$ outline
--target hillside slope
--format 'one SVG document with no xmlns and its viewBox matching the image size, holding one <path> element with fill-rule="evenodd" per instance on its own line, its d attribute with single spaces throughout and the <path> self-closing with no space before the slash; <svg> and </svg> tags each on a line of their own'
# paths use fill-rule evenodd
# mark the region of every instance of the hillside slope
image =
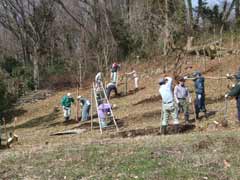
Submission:
<svg viewBox="0 0 240 180">
<path fill-rule="evenodd" d="M 162 74 L 155 69 L 161 69 L 160 64 L 156 62 L 151 65 L 147 64 L 135 65 L 142 76 L 140 83 L 140 91 L 121 98 L 114 98 L 110 101 L 118 107 L 114 112 L 119 121 L 121 132 L 126 132 L 129 137 L 125 138 L 115 132 L 114 128 L 105 131 L 101 136 L 96 125 L 91 133 L 90 128 L 90 123 L 80 124 L 74 122 L 67 124 L 63 123 L 62 111 L 55 112 L 54 107 L 59 105 L 61 97 L 69 91 L 76 97 L 75 89 L 57 92 L 51 97 L 45 100 L 34 103 L 23 104 L 15 109 L 24 113 L 19 116 L 16 128 L 16 133 L 19 137 L 19 142 L 13 145 L 11 149 L 0 150 L 0 179 L 238 179 L 240 175 L 237 166 L 240 155 L 238 150 L 240 139 L 238 132 L 239 127 L 235 124 L 236 116 L 235 99 L 230 99 L 227 115 L 229 127 L 225 128 L 220 125 L 224 114 L 224 95 L 227 89 L 228 80 L 206 80 L 206 99 L 209 118 L 193 123 L 197 127 L 182 134 L 163 136 L 158 136 L 155 130 L 160 127 L 161 101 L 158 95 L 158 79 Z M 206 69 L 201 60 L 183 66 L 185 73 L 190 73 L 197 69 L 204 71 L 204 76 L 223 76 L 229 72 L 236 72 L 240 61 L 238 56 L 229 56 L 223 59 L 210 60 Z M 80 135 L 50 136 L 51 133 L 76 128 L 83 128 L 88 130 Z M 141 136 L 145 134 L 149 136 L 137 137 L 128 133 L 138 129 L 142 130 Z M 80 94 L 90 98 L 90 88 L 81 90 Z M 193 92 L 193 83 L 189 80 L 187 84 Z M 120 85 L 119 90 L 124 92 L 124 85 Z M 74 119 L 75 113 L 75 106 L 72 113 Z M 133 82 L 129 81 L 130 90 Z M 194 120 L 192 109 L 191 119 Z M 186 71 L 189 66 L 193 68 Z M 179 120 L 183 123 L 183 117 Z"/>
</svg>

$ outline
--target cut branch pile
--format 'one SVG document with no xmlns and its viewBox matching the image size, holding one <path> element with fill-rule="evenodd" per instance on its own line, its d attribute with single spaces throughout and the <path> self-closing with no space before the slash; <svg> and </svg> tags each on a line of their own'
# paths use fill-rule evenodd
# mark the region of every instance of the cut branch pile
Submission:
<svg viewBox="0 0 240 180">
<path fill-rule="evenodd" d="M 184 49 L 188 54 L 200 56 L 201 55 L 210 57 L 212 59 L 223 56 L 231 54 L 235 54 L 236 55 L 240 54 L 240 50 L 239 49 L 235 49 L 227 48 L 222 47 L 222 45 L 221 41 L 215 41 L 208 43 L 200 45 L 193 45 L 192 40 L 193 42 L 193 37 L 188 37 L 188 40 L 186 45 L 184 48 Z"/>
</svg>

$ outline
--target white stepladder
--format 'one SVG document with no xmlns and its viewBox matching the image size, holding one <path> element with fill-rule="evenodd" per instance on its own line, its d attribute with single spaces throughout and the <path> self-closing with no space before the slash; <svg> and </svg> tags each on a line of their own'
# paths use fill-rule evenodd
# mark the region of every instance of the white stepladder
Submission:
<svg viewBox="0 0 240 180">
<path fill-rule="evenodd" d="M 92 113 L 93 105 L 93 97 L 94 97 L 97 113 L 99 125 L 100 131 L 102 135 L 102 133 L 101 120 L 99 116 L 99 110 L 98 108 L 101 102 L 104 103 L 104 102 L 110 105 L 109 101 L 106 94 L 105 89 L 102 82 L 101 82 L 100 86 L 96 87 L 96 86 L 93 82 L 93 86 L 91 94 L 91 105 L 92 103 L 91 110 L 91 131 L 93 128 L 93 111 Z M 115 117 L 113 113 L 112 108 L 110 108 L 110 114 L 105 117 L 107 117 L 113 120 L 115 126 L 116 128 L 117 133 L 119 130 Z"/>
</svg>

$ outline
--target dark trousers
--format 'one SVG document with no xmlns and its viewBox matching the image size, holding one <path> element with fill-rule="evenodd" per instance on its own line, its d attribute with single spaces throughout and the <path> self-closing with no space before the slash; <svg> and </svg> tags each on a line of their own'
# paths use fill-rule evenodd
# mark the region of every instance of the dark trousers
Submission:
<svg viewBox="0 0 240 180">
<path fill-rule="evenodd" d="M 107 98 L 109 99 L 110 97 L 111 92 L 114 91 L 116 96 L 118 94 L 117 89 L 116 87 L 109 87 L 111 88 L 107 88 L 106 91 Z"/>
<path fill-rule="evenodd" d="M 238 119 L 240 122 L 240 96 L 237 96 L 236 99 L 237 105 Z"/>
<path fill-rule="evenodd" d="M 198 116 L 200 112 L 206 112 L 205 103 L 205 94 L 196 94 L 195 105 L 195 111 L 197 116 Z"/>
</svg>

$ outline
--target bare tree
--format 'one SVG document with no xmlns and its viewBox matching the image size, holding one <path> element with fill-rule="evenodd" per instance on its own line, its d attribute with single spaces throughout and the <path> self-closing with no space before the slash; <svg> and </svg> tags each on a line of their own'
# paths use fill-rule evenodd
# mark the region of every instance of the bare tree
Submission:
<svg viewBox="0 0 240 180">
<path fill-rule="evenodd" d="M 39 1 L 33 0 L 23 1 L 25 0 L 2 0 L 0 3 L 0 21 L 1 25 L 7 29 L 21 42 L 22 46 L 24 52 L 29 52 L 31 60 L 33 64 L 33 76 L 35 89 L 38 89 L 39 85 L 39 59 L 41 56 L 40 52 L 41 46 L 44 36 L 46 32 L 49 27 L 48 18 L 49 18 L 48 14 L 51 10 L 53 6 L 53 2 L 44 0 Z M 39 17 L 37 14 L 39 9 L 37 7 L 43 5 L 46 11 L 44 15 Z"/>
<path fill-rule="evenodd" d="M 192 0 L 185 0 L 185 7 L 186 11 L 187 23 L 189 32 L 193 31 L 192 30 L 193 16 L 193 15 Z"/>
</svg>

